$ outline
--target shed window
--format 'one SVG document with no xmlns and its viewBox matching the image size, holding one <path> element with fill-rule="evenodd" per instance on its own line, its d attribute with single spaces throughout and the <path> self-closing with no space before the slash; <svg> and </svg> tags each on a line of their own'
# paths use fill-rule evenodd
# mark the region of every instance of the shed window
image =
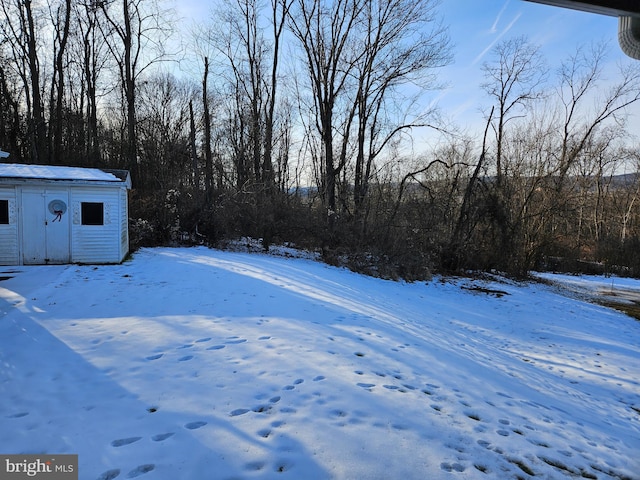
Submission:
<svg viewBox="0 0 640 480">
<path fill-rule="evenodd" d="M 81 225 L 104 225 L 104 204 L 100 202 L 81 202 Z"/>
<path fill-rule="evenodd" d="M 9 204 L 8 200 L 0 200 L 0 224 L 9 224 Z"/>
</svg>

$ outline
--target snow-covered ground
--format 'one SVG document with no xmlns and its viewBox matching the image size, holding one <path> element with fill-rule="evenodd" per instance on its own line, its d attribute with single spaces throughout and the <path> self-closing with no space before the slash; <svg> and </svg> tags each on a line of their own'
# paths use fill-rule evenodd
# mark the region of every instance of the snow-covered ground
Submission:
<svg viewBox="0 0 640 480">
<path fill-rule="evenodd" d="M 535 276 L 541 279 L 561 287 L 567 293 L 575 295 L 577 298 L 581 298 L 603 303 L 640 305 L 640 282 L 636 279 L 612 276 L 594 275 L 589 276 L 564 274 L 544 273 L 536 273 Z"/>
<path fill-rule="evenodd" d="M 496 479 L 537 478 L 640 479 L 640 322 L 609 309 L 560 295 L 554 286 L 435 278 L 432 282 L 408 284 L 366 277 L 306 259 L 212 250 L 159 248 L 141 250 L 123 265 L 0 267 L 0 293 L 0 453 L 78 453 L 81 480 L 138 478 L 169 480 L 190 479 Z"/>
</svg>

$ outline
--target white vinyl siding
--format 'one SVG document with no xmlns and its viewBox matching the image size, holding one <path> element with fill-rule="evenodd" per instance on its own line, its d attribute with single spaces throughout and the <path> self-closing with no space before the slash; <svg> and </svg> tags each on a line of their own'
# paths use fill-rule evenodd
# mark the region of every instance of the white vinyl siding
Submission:
<svg viewBox="0 0 640 480">
<path fill-rule="evenodd" d="M 8 224 L 0 224 L 0 265 L 14 265 L 18 264 L 19 252 L 19 240 L 17 216 L 16 191 L 15 188 L 0 188 L 0 200 L 6 200 L 8 208 Z"/>
<path fill-rule="evenodd" d="M 116 263 L 121 261 L 120 242 L 121 234 L 120 230 L 122 225 L 120 217 L 120 189 L 94 188 L 74 188 L 71 197 L 72 221 L 72 243 L 71 247 L 73 263 Z M 82 203 L 103 203 L 104 225 L 82 225 Z"/>
<path fill-rule="evenodd" d="M 121 237 L 120 240 L 120 260 L 123 260 L 129 251 L 128 219 L 128 194 L 126 188 L 120 188 L 120 204 L 121 208 L 120 215 L 121 215 L 120 220 L 121 225 L 120 226 Z"/>
</svg>

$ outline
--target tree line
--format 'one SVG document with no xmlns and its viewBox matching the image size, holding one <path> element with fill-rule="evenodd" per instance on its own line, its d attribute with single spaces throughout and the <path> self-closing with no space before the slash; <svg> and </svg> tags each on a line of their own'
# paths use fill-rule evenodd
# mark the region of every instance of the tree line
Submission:
<svg viewBox="0 0 640 480">
<path fill-rule="evenodd" d="M 187 242 L 217 244 L 243 236 L 260 238 L 265 249 L 277 241 L 320 250 L 326 260 L 382 277 L 420 279 L 434 271 L 497 270 L 521 276 L 534 268 L 616 268 L 640 275 L 639 151 L 632 142 L 627 110 L 640 99 L 640 72 L 637 64 L 620 65 L 612 78 L 606 46 L 583 46 L 558 66 L 548 66 L 539 49 L 524 37 L 499 42 L 483 67 L 482 88 L 486 125 L 480 133 L 463 133 L 442 121 L 446 114 L 430 106 L 434 90 L 440 88 L 439 72 L 454 59 L 446 27 L 439 19 L 436 0 L 220 0 L 209 19 L 203 19 L 187 32 L 178 30 L 174 12 L 158 0 L 2 0 L 0 14 L 0 147 L 11 152 L 12 162 L 128 169 L 134 184 L 130 202 L 132 247 Z"/>
</svg>

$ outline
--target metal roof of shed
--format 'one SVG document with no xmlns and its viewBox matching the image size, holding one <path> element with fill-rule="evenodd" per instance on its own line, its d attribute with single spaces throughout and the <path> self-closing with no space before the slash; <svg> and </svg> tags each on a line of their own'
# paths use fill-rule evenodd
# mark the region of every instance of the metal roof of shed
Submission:
<svg viewBox="0 0 640 480">
<path fill-rule="evenodd" d="M 104 182 L 125 183 L 127 187 L 131 186 L 129 172 L 125 170 L 105 170 L 93 168 L 41 165 L 13 164 L 6 164 L 0 163 L 0 179 L 23 179 L 46 180 L 69 181 L 96 182 Z"/>
</svg>

